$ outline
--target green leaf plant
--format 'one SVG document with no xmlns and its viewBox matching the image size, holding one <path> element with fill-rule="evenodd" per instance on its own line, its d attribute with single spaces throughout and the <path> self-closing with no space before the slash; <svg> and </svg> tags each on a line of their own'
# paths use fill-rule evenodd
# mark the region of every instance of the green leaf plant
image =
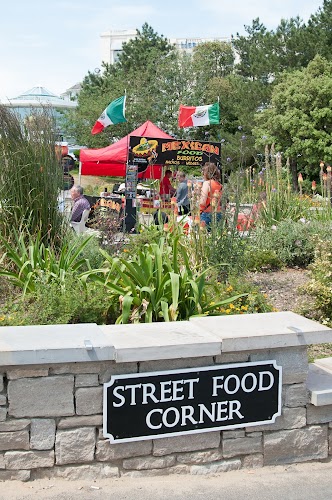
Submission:
<svg viewBox="0 0 332 500">
<path fill-rule="evenodd" d="M 106 267 L 102 269 L 86 271 L 85 276 L 105 286 L 110 292 L 112 302 L 120 304 L 121 312 L 115 323 L 143 323 L 186 320 L 195 315 L 208 315 L 219 307 L 235 300 L 243 295 L 230 298 L 212 304 L 207 294 L 207 269 L 202 272 L 192 269 L 186 248 L 181 241 L 181 235 L 177 234 L 171 237 L 161 237 L 159 242 L 153 242 L 144 246 L 134 255 L 127 258 L 110 256 L 103 251 Z"/>
<path fill-rule="evenodd" d="M 82 251 L 91 239 L 91 237 L 83 240 L 77 239 L 68 242 L 64 242 L 60 250 L 45 245 L 40 232 L 33 236 L 29 234 L 28 241 L 25 233 L 19 232 L 12 230 L 13 243 L 9 243 L 4 237 L 0 236 L 0 243 L 4 249 L 0 262 L 0 276 L 6 277 L 14 285 L 20 288 L 24 295 L 35 291 L 35 285 L 37 280 L 47 284 L 53 279 L 58 279 L 62 287 L 64 287 L 67 273 L 77 272 L 78 279 L 80 276 L 79 270 L 86 263 L 86 259 L 80 257 Z"/>
</svg>

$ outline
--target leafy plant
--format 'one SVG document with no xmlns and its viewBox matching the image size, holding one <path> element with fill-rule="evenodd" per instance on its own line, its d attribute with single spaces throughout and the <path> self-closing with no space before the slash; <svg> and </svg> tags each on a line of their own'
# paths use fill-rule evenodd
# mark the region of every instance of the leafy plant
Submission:
<svg viewBox="0 0 332 500">
<path fill-rule="evenodd" d="M 245 254 L 244 260 L 246 269 L 249 271 L 270 271 L 279 269 L 283 266 L 283 262 L 273 250 L 258 249 L 254 247 L 250 247 Z"/>
<path fill-rule="evenodd" d="M 206 291 L 207 282 L 206 278 L 207 270 L 200 273 L 195 271 L 191 266 L 186 249 L 183 245 L 180 236 L 178 235 L 171 239 L 170 244 L 162 237 L 158 243 L 152 243 L 141 248 L 137 254 L 127 259 L 119 257 L 112 257 L 103 252 L 105 258 L 109 264 L 110 270 L 94 270 L 85 274 L 93 280 L 100 283 L 111 291 L 111 300 L 117 300 L 121 308 L 121 312 L 116 323 L 129 323 L 185 320 L 196 314 L 208 314 L 216 308 L 235 300 L 240 297 L 234 297 L 212 304 L 209 301 Z"/>
<path fill-rule="evenodd" d="M 86 263 L 85 259 L 81 258 L 81 253 L 90 240 L 89 238 L 83 240 L 77 239 L 70 242 L 64 242 L 59 252 L 53 247 L 48 247 L 42 242 L 42 238 L 40 233 L 34 236 L 30 235 L 27 244 L 24 233 L 19 233 L 13 230 L 13 237 L 14 241 L 13 245 L 7 241 L 4 237 L 0 236 L 0 241 L 5 250 L 0 262 L 0 276 L 4 276 L 14 285 L 22 289 L 23 295 L 30 293 L 35 291 L 36 281 L 41 280 L 45 285 L 57 277 L 60 286 L 64 287 L 67 272 L 77 272 L 77 278 L 79 278 L 79 269 Z"/>
<path fill-rule="evenodd" d="M 58 209 L 58 194 L 62 188 L 63 174 L 60 159 L 57 155 L 55 145 L 57 139 L 55 121 L 50 109 L 43 109 L 39 112 L 33 112 L 25 121 L 23 125 L 18 117 L 11 110 L 0 105 L 0 163 L 1 167 L 0 190 L 0 234 L 10 240 L 13 229 L 20 227 L 25 228 L 31 234 L 39 232 L 45 240 L 53 244 L 61 244 L 64 228 L 62 215 Z"/>
<path fill-rule="evenodd" d="M 318 235 L 329 235 L 329 225 L 317 222 L 301 221 L 295 222 L 291 220 L 285 220 L 274 226 L 270 227 L 259 227 L 252 234 L 250 241 L 251 246 L 250 255 L 254 252 L 273 252 L 284 265 L 293 266 L 307 266 L 313 259 Z"/>
<path fill-rule="evenodd" d="M 103 324 L 115 321 L 118 311 L 112 317 L 109 305 L 109 299 L 107 291 L 94 284 L 88 283 L 85 286 L 77 277 L 75 273 L 67 272 L 65 278 L 65 287 L 59 276 L 46 281 L 44 276 L 34 282 L 34 291 L 22 297 L 8 301 L 0 318 L 0 325 L 24 325 L 86 323 L 92 323 Z"/>
<path fill-rule="evenodd" d="M 320 239 L 316 244 L 314 261 L 308 266 L 310 279 L 305 286 L 301 288 L 302 292 L 310 298 L 302 308 L 301 313 L 310 318 L 318 321 L 332 328 L 332 296 L 331 292 L 332 284 L 332 261 L 331 242 Z"/>
</svg>

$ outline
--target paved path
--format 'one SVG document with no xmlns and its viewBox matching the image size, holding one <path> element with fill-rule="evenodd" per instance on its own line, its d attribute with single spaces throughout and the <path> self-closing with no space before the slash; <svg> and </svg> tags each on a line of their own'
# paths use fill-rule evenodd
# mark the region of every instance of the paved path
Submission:
<svg viewBox="0 0 332 500">
<path fill-rule="evenodd" d="M 12 482 L 6 482 L 0 483 L 0 500 L 99 500 L 103 499 L 122 500 L 188 500 L 254 500 L 328 500 L 332 498 L 332 462 L 326 463 L 310 463 L 271 467 L 261 469 L 234 471 L 211 477 L 203 476 L 168 476 L 164 477 L 107 479 L 92 481 L 69 481 L 62 479 L 44 480 L 38 480 L 26 483 Z"/>
</svg>

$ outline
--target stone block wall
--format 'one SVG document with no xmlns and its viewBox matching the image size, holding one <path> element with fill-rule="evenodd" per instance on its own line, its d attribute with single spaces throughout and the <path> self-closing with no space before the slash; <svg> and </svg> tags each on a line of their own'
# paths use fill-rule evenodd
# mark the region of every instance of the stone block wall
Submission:
<svg viewBox="0 0 332 500">
<path fill-rule="evenodd" d="M 211 357 L 120 363 L 113 361 L 70 363 L 48 365 L 0 367 L 0 480 L 11 479 L 25 480 L 43 477 L 87 478 L 128 476 L 133 477 L 173 474 L 189 474 L 202 475 L 243 468 L 255 468 L 264 466 L 325 459 L 332 454 L 332 406 L 315 407 L 309 403 L 306 381 L 308 367 L 306 347 L 300 346 L 251 352 L 227 353 Z M 216 431 L 135 442 L 111 444 L 103 438 L 102 423 L 102 401 L 103 383 L 108 382 L 112 374 L 132 373 L 216 365 L 237 362 L 257 361 L 275 359 L 283 368 L 282 414 L 273 424 L 234 430 Z"/>
</svg>

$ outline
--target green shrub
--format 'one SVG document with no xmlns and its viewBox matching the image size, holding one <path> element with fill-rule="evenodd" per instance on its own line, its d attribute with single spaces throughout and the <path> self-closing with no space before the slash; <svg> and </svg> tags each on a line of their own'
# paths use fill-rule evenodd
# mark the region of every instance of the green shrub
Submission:
<svg viewBox="0 0 332 500">
<path fill-rule="evenodd" d="M 82 272 L 91 269 L 96 269 L 102 267 L 103 263 L 105 259 L 100 251 L 100 242 L 99 238 L 95 237 L 86 236 L 80 234 L 80 239 L 83 243 L 85 239 L 89 239 L 86 245 L 82 247 L 80 254 L 80 259 L 84 260 L 86 264 L 82 264 L 81 268 L 80 268 Z M 74 235 L 74 240 L 76 239 L 76 235 Z"/>
<path fill-rule="evenodd" d="M 306 305 L 301 307 L 301 313 L 310 318 L 318 321 L 332 328 L 332 259 L 331 242 L 321 240 L 316 243 L 315 258 L 308 268 L 309 270 L 309 280 L 304 287 L 301 287 L 301 290 L 304 294 L 309 296 L 309 300 L 306 301 Z"/>
<path fill-rule="evenodd" d="M 327 236 L 331 238 L 330 234 L 331 232 L 328 223 L 301 221 L 286 220 L 279 222 L 276 226 L 266 227 L 259 227 L 252 233 L 250 253 L 256 252 L 258 253 L 262 251 L 275 253 L 285 266 L 294 266 L 305 267 L 313 260 L 317 238 L 321 235 Z"/>
<path fill-rule="evenodd" d="M 114 323 L 119 312 L 111 309 L 107 289 L 103 289 L 99 286 L 89 283 L 85 286 L 77 280 L 76 276 L 72 274 L 66 274 L 65 287 L 63 287 L 59 279 L 55 278 L 46 284 L 41 280 L 35 283 L 34 292 L 21 298 L 8 302 L 0 319 L 0 325 L 36 325 L 59 324 L 82 323 L 95 323 L 99 324 Z"/>
<path fill-rule="evenodd" d="M 249 248 L 245 255 L 244 260 L 245 266 L 248 271 L 271 271 L 279 269 L 283 267 L 283 263 L 273 250 L 269 250 L 259 249 L 253 248 Z"/>
</svg>

